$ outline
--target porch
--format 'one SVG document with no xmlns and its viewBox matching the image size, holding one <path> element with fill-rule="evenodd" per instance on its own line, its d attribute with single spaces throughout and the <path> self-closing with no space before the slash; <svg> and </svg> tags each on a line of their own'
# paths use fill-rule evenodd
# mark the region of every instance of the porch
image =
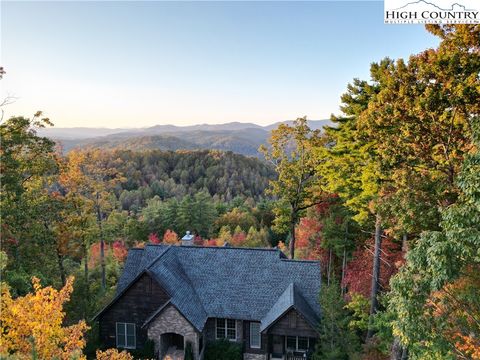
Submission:
<svg viewBox="0 0 480 360">
<path fill-rule="evenodd" d="M 315 347 L 316 338 L 287 335 L 270 335 L 268 338 L 268 354 L 267 358 L 270 360 L 303 360 L 310 359 Z"/>
<path fill-rule="evenodd" d="M 174 333 L 166 333 L 161 335 L 160 359 L 165 360 L 184 360 L 184 338 L 182 335 Z"/>
</svg>

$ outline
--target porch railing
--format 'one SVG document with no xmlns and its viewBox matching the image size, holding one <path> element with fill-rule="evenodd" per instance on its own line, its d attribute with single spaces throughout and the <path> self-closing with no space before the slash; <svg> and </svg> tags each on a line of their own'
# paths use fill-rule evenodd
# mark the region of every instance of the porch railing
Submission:
<svg viewBox="0 0 480 360">
<path fill-rule="evenodd" d="M 305 360 L 308 358 L 303 356 L 299 355 L 287 355 L 286 358 L 286 360 Z"/>
<path fill-rule="evenodd" d="M 286 360 L 304 360 L 308 359 L 307 354 L 297 353 L 287 353 L 286 356 Z"/>
</svg>

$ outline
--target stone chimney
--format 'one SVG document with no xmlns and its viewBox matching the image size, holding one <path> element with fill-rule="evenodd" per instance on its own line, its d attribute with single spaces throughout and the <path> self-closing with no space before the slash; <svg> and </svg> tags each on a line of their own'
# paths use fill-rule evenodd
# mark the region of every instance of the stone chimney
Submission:
<svg viewBox="0 0 480 360">
<path fill-rule="evenodd" d="M 191 234 L 190 231 L 186 231 L 186 234 L 182 237 L 181 241 L 181 245 L 183 246 L 188 245 L 193 245 L 194 235 Z"/>
</svg>

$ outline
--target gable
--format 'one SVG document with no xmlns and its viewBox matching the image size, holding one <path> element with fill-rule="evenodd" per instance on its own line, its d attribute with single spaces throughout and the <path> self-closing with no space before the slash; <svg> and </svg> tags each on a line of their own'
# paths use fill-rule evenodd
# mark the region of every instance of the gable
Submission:
<svg viewBox="0 0 480 360">
<path fill-rule="evenodd" d="M 267 331 L 266 330 L 267 334 L 284 335 L 289 336 L 287 335 L 295 336 L 301 334 L 304 336 L 316 337 L 318 334 L 316 330 L 306 320 L 296 309 L 292 308 L 282 315 Z"/>
<path fill-rule="evenodd" d="M 138 278 L 121 292 L 117 296 L 112 302 L 97 315 L 100 320 L 106 320 L 106 319 L 122 321 L 134 321 L 136 323 L 143 323 L 148 316 L 169 300 L 169 295 L 148 272 L 143 272 Z"/>
<path fill-rule="evenodd" d="M 156 318 L 152 320 L 148 326 L 148 333 L 150 338 L 159 338 L 161 334 L 168 333 L 174 333 L 179 334 L 186 337 L 191 336 L 196 334 L 197 332 L 193 325 L 181 314 L 175 306 L 168 304 L 156 317 Z"/>
</svg>

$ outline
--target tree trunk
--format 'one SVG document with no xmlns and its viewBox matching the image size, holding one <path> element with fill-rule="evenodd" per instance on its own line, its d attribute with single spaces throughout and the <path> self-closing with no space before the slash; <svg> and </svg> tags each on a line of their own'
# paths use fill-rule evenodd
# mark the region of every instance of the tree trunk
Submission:
<svg viewBox="0 0 480 360">
<path fill-rule="evenodd" d="M 103 237 L 102 220 L 101 212 L 100 208 L 99 199 L 99 194 L 97 191 L 96 196 L 97 220 L 98 225 L 99 229 L 100 241 L 100 256 L 102 273 L 101 276 L 101 281 L 102 289 L 105 290 L 106 288 L 106 275 L 105 254 L 105 245 Z"/>
<path fill-rule="evenodd" d="M 372 273 L 371 293 L 370 298 L 371 305 L 370 308 L 370 313 L 369 326 L 367 334 L 367 339 L 371 338 L 373 334 L 373 316 L 376 312 L 378 307 L 378 301 L 377 297 L 379 285 L 380 273 L 380 263 L 381 249 L 382 237 L 381 220 L 378 214 L 376 218 L 375 229 L 375 242 L 374 257 Z"/>
<path fill-rule="evenodd" d="M 397 337 L 395 337 L 392 344 L 390 360 L 403 360 L 404 348 Z"/>
<path fill-rule="evenodd" d="M 57 261 L 59 268 L 62 285 L 62 287 L 64 287 L 66 283 L 66 275 L 64 266 L 63 261 L 63 257 L 60 253 L 60 252 L 57 247 L 56 253 L 57 251 Z"/>
<path fill-rule="evenodd" d="M 88 260 L 88 248 L 85 243 L 84 248 L 84 274 L 85 282 L 88 286 L 89 281 L 89 277 Z"/>
<path fill-rule="evenodd" d="M 329 249 L 329 258 L 328 265 L 327 282 L 327 286 L 331 285 L 330 284 L 331 272 L 332 256 L 332 249 Z"/>
<path fill-rule="evenodd" d="M 403 234 L 402 241 L 402 251 L 406 254 L 408 250 L 408 241 L 407 243 L 408 238 L 407 234 Z"/>
<path fill-rule="evenodd" d="M 346 266 L 346 246 L 348 238 L 348 219 L 345 224 L 345 230 L 344 247 L 342 263 L 342 270 L 340 288 L 341 286 L 341 294 L 342 298 L 343 298 L 345 290 L 344 283 L 345 272 Z"/>
<path fill-rule="evenodd" d="M 90 300 L 89 281 L 88 257 L 88 247 L 86 242 L 84 240 L 84 276 L 85 286 L 84 307 L 84 318 L 86 319 L 89 312 L 88 309 Z"/>
<path fill-rule="evenodd" d="M 294 259 L 295 247 L 295 222 L 296 224 L 295 218 L 296 217 L 292 216 L 291 221 L 291 232 L 290 247 L 289 245 L 290 251 L 290 258 L 293 259 Z"/>
<path fill-rule="evenodd" d="M 341 284 L 340 282 L 341 290 L 341 295 L 343 299 L 343 297 L 345 292 L 344 281 L 346 265 L 346 246 L 344 246 L 343 256 L 342 265 Z"/>
</svg>

